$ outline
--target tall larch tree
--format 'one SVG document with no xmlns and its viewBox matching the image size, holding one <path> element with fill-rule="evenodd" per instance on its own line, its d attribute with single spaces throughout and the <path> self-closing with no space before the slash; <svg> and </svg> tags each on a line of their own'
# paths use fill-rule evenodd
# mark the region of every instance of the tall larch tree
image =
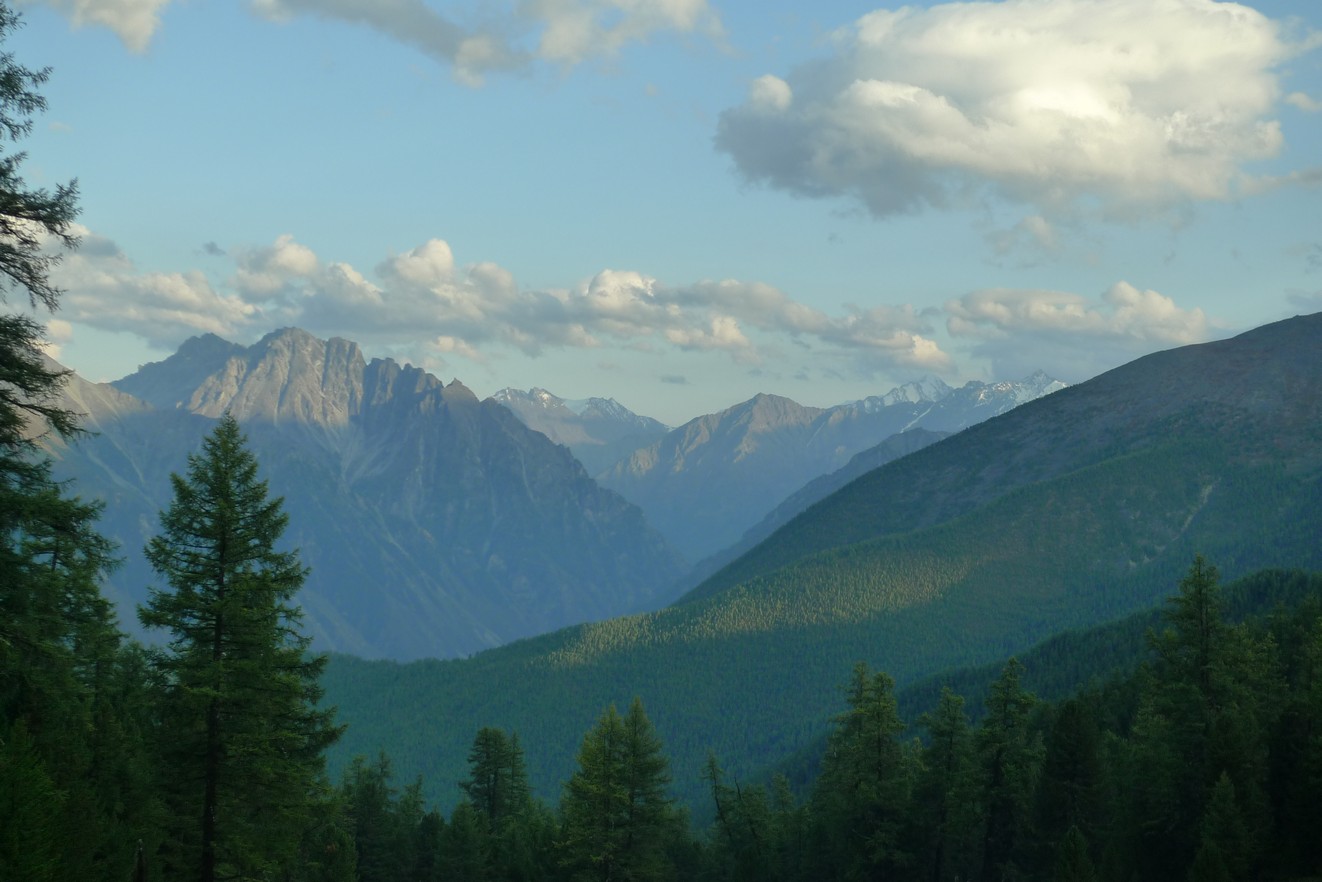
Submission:
<svg viewBox="0 0 1322 882">
<path fill-rule="evenodd" d="M 561 860 L 571 879 L 579 880 L 636 880 L 640 882 L 670 878 L 671 868 L 666 852 L 677 830 L 677 816 L 667 792 L 669 781 L 668 763 L 658 738 L 637 697 L 623 718 L 612 704 L 585 738 L 578 756 L 579 768 L 566 784 L 562 804 Z"/>
<path fill-rule="evenodd" d="M 288 524 L 280 499 L 272 499 L 236 421 L 227 413 L 188 462 L 187 476 L 172 475 L 174 500 L 161 517 L 162 532 L 147 545 L 146 556 L 168 587 L 152 589 L 149 602 L 138 610 L 143 625 L 169 632 L 169 643 L 152 657 L 164 686 L 162 748 L 179 825 L 165 859 L 174 875 L 210 882 L 220 879 L 265 879 L 278 868 L 293 867 L 302 836 L 323 797 L 323 750 L 339 736 L 330 711 L 316 708 L 325 656 L 310 656 L 294 597 L 308 573 L 296 553 L 275 547 Z"/>
</svg>

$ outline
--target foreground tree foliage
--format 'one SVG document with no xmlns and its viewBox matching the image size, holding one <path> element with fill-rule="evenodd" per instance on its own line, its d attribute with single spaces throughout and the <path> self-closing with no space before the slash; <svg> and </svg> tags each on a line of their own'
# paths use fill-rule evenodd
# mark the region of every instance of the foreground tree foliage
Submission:
<svg viewBox="0 0 1322 882">
<path fill-rule="evenodd" d="M 72 182 L 49 191 L 28 187 L 20 171 L 26 154 L 13 148 L 47 104 L 39 91 L 49 72 L 23 67 L 10 53 L 0 53 L 0 305 L 19 299 L 31 313 L 0 313 L 0 880 L 123 880 L 141 838 L 152 844 L 157 815 L 148 760 L 139 735 L 151 716 L 143 698 L 141 654 L 122 640 L 109 605 L 99 592 L 99 579 L 115 563 L 113 547 L 94 529 L 100 506 L 81 502 L 53 480 L 39 443 L 46 434 L 72 439 L 78 434 L 77 416 L 60 403 L 64 373 L 43 358 L 44 329 L 36 315 L 58 309 L 60 293 L 48 275 L 60 256 L 57 248 L 77 245 L 71 224 L 77 213 L 76 185 Z M 0 2 L 0 42 L 21 25 L 18 15 Z"/>
<path fill-rule="evenodd" d="M 292 602 L 307 573 L 294 553 L 274 547 L 288 524 L 279 499 L 272 499 L 235 420 L 227 413 L 204 442 L 201 453 L 189 457 L 187 476 L 172 475 L 174 501 L 161 517 L 162 531 L 147 547 L 147 558 L 170 587 L 154 589 L 139 615 L 144 626 L 169 631 L 170 643 L 150 656 L 161 681 L 164 735 L 160 748 L 169 772 L 171 812 L 180 823 L 168 845 L 168 867 L 208 882 L 218 879 L 265 879 L 297 861 L 304 831 L 326 798 L 323 787 L 324 749 L 339 736 L 330 711 L 314 707 L 321 694 L 317 680 L 326 658 L 307 654 L 309 639 L 299 632 L 300 611 Z"/>
</svg>

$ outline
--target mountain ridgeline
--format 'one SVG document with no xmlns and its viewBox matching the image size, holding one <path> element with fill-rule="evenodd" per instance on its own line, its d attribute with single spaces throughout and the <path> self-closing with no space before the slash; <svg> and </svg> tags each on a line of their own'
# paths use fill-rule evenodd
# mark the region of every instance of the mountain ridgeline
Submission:
<svg viewBox="0 0 1322 882">
<path fill-rule="evenodd" d="M 313 570 L 299 599 L 316 646 L 372 657 L 407 658 L 462 655 L 562 626 L 655 607 L 681 572 L 681 561 L 635 507 L 595 484 L 569 452 L 527 428 L 504 407 L 479 400 L 458 381 L 447 385 L 421 370 L 381 358 L 366 362 L 356 344 L 340 339 L 325 341 L 293 329 L 273 333 L 249 348 L 208 336 L 191 339 L 173 356 L 106 387 L 73 379 L 65 393 L 96 435 L 53 448 L 60 478 L 75 478 L 81 494 L 107 501 L 103 530 L 119 543 L 127 561 L 108 587 L 129 622 L 152 577 L 138 551 L 157 529 L 156 515 L 170 490 L 168 473 L 179 470 L 218 417 L 228 410 L 241 422 L 275 494 L 284 496 L 291 523 L 288 542 Z"/>
<path fill-rule="evenodd" d="M 655 419 L 633 413 L 613 399 L 596 397 L 580 400 L 568 400 L 557 397 L 544 389 L 534 388 L 525 392 L 507 387 L 494 394 L 492 399 L 508 408 L 529 427 L 544 434 L 553 441 L 567 447 L 583 463 L 589 474 L 596 476 L 636 450 L 651 444 L 665 435 L 671 429 Z"/>
<path fill-rule="evenodd" d="M 916 429 L 945 433 L 955 432 L 1065 386 L 1039 372 L 1018 383 L 970 383 L 956 390 L 933 378 L 901 386 L 889 393 L 828 408 L 806 407 L 784 397 L 763 394 L 720 412 L 696 418 L 628 456 L 597 476 L 600 483 L 641 507 L 651 523 L 691 561 L 699 561 L 735 545 L 772 510 L 811 481 L 847 466 L 853 457 L 904 431 Z M 918 435 L 889 450 L 899 454 L 914 449 Z"/>
<path fill-rule="evenodd" d="M 327 690 L 350 726 L 342 755 L 388 750 L 404 772 L 440 782 L 459 780 L 470 733 L 487 724 L 521 732 L 539 788 L 563 779 L 579 733 L 573 723 L 640 694 L 669 747 L 678 786 L 696 786 L 708 749 L 715 749 L 731 775 L 744 776 L 805 746 L 823 731 L 836 705 L 843 672 L 860 659 L 904 684 L 946 668 L 992 662 L 1064 629 L 1090 626 L 1151 605 L 1169 592 L 1198 552 L 1233 579 L 1263 567 L 1322 568 L 1322 337 L 1322 314 L 1269 325 L 1224 341 L 1158 353 L 1007 412 L 874 470 L 808 508 L 677 603 L 661 611 L 579 626 L 457 661 L 393 665 L 333 660 Z M 399 732 L 431 732 L 424 755 L 408 749 Z M 387 708 L 411 707 L 409 724 L 383 726 Z"/>
</svg>

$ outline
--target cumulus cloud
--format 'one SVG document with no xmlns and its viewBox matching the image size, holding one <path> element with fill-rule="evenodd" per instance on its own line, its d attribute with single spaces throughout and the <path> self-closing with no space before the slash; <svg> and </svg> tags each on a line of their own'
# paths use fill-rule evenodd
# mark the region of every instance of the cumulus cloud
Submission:
<svg viewBox="0 0 1322 882">
<path fill-rule="evenodd" d="M 70 323 L 62 319 L 50 318 L 45 323 L 46 327 L 45 338 L 41 345 L 42 351 L 50 358 L 58 361 L 61 357 L 63 345 L 69 343 L 73 336 L 73 329 Z"/>
<path fill-rule="evenodd" d="M 1152 290 L 1142 290 L 1122 280 L 1101 295 L 1100 303 L 1069 292 L 1043 290 L 995 289 L 976 291 L 946 304 L 947 329 L 952 337 L 971 341 L 974 354 L 991 361 L 998 376 L 1013 376 L 1039 368 L 1072 380 L 1086 378 L 1103 369 L 1156 349 L 1205 341 L 1211 336 L 1212 326 L 1201 308 L 1183 309 L 1173 299 Z"/>
<path fill-rule="evenodd" d="M 963 203 L 992 192 L 1032 205 L 1049 214 L 1093 206 L 1112 216 L 1234 196 L 1252 184 L 1245 165 L 1277 155 L 1284 142 L 1279 122 L 1271 116 L 1282 102 L 1277 67 L 1312 44 L 1291 42 L 1282 25 L 1245 6 L 1208 0 L 1006 0 L 878 10 L 834 36 L 832 56 L 794 72 L 785 81 L 769 75 L 754 81 L 745 104 L 722 113 L 716 140 L 745 177 L 806 196 L 851 196 L 879 216 Z"/>
<path fill-rule="evenodd" d="M 271 247 L 244 250 L 237 259 L 238 268 L 234 278 L 234 286 L 247 300 L 260 301 L 268 298 L 294 279 L 313 275 L 319 266 L 316 256 L 309 248 L 294 241 L 291 235 L 280 235 Z"/>
<path fill-rule="evenodd" d="M 172 347 L 190 335 L 210 331 L 236 340 L 279 325 L 297 325 L 319 333 L 348 335 L 359 341 L 418 346 L 437 357 L 458 356 L 479 362 L 505 350 L 535 357 L 556 349 L 618 349 L 720 353 L 745 366 L 781 358 L 787 345 L 795 346 L 800 358 L 850 362 L 854 371 L 867 376 L 897 368 L 945 371 L 952 361 L 932 339 L 930 324 L 909 306 L 850 308 L 835 316 L 797 302 L 783 291 L 762 283 L 725 280 L 671 286 L 637 271 L 605 269 L 573 288 L 546 290 L 523 289 L 508 270 L 490 261 L 458 265 L 448 243 L 437 238 L 383 260 L 368 274 L 344 262 L 326 261 L 288 234 L 268 246 L 231 251 L 236 269 L 218 289 L 200 272 L 142 274 L 113 242 L 80 228 L 86 246 L 59 266 L 57 282 L 65 288 L 64 315 L 74 321 L 108 329 L 133 331 L 159 345 Z"/>
<path fill-rule="evenodd" d="M 51 280 L 65 292 L 61 300 L 61 316 L 66 320 L 109 330 L 133 332 L 159 347 L 172 347 L 191 335 L 210 332 L 229 337 L 241 336 L 259 315 L 258 309 L 235 294 L 217 291 L 203 274 L 196 271 L 168 273 L 139 271 L 115 243 L 75 223 L 73 233 L 82 237 L 82 247 L 66 256 L 52 271 Z"/>
<path fill-rule="evenodd" d="M 173 0 L 19 0 L 20 5 L 32 5 L 41 2 L 56 9 L 67 17 L 75 27 L 94 25 L 110 28 L 130 50 L 136 52 L 145 51 L 161 22 L 161 12 Z"/>
</svg>

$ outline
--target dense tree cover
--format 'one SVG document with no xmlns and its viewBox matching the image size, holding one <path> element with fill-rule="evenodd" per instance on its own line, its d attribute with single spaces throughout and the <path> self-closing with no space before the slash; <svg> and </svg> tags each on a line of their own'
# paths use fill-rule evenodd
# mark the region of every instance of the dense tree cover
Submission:
<svg viewBox="0 0 1322 882">
<path fill-rule="evenodd" d="M 1030 666 L 1012 657 L 990 678 L 973 721 L 960 694 L 947 687 L 914 720 L 904 720 L 892 678 L 859 663 L 848 680 L 820 762 L 801 796 L 784 779 L 740 781 L 709 753 L 701 779 L 712 822 L 692 831 L 670 797 L 668 763 L 658 734 L 636 700 L 625 716 L 609 707 L 584 737 L 556 809 L 529 792 L 518 739 L 502 729 L 481 729 L 472 742 L 461 800 L 447 818 L 423 810 L 417 782 L 400 792 L 391 785 L 389 761 L 353 762 L 339 796 L 355 823 L 359 880 L 527 879 L 872 880 L 1043 880 L 1296 879 L 1322 873 L 1316 794 L 1322 786 L 1322 685 L 1322 579 L 1289 573 L 1265 574 L 1251 583 L 1261 597 L 1289 601 L 1241 622 L 1226 609 L 1253 609 L 1242 590 L 1223 597 L 1214 568 L 1198 557 L 1165 608 L 1135 622 L 1148 625 L 1143 664 L 1117 671 L 1115 657 L 1100 653 L 1094 671 L 1048 702 L 1029 692 Z M 1038 664 L 1065 652 L 1058 638 L 1025 658 Z M 1074 649 L 1117 634 L 1113 626 L 1075 637 Z M 373 855 L 392 855 L 393 869 L 376 872 Z"/>
</svg>

